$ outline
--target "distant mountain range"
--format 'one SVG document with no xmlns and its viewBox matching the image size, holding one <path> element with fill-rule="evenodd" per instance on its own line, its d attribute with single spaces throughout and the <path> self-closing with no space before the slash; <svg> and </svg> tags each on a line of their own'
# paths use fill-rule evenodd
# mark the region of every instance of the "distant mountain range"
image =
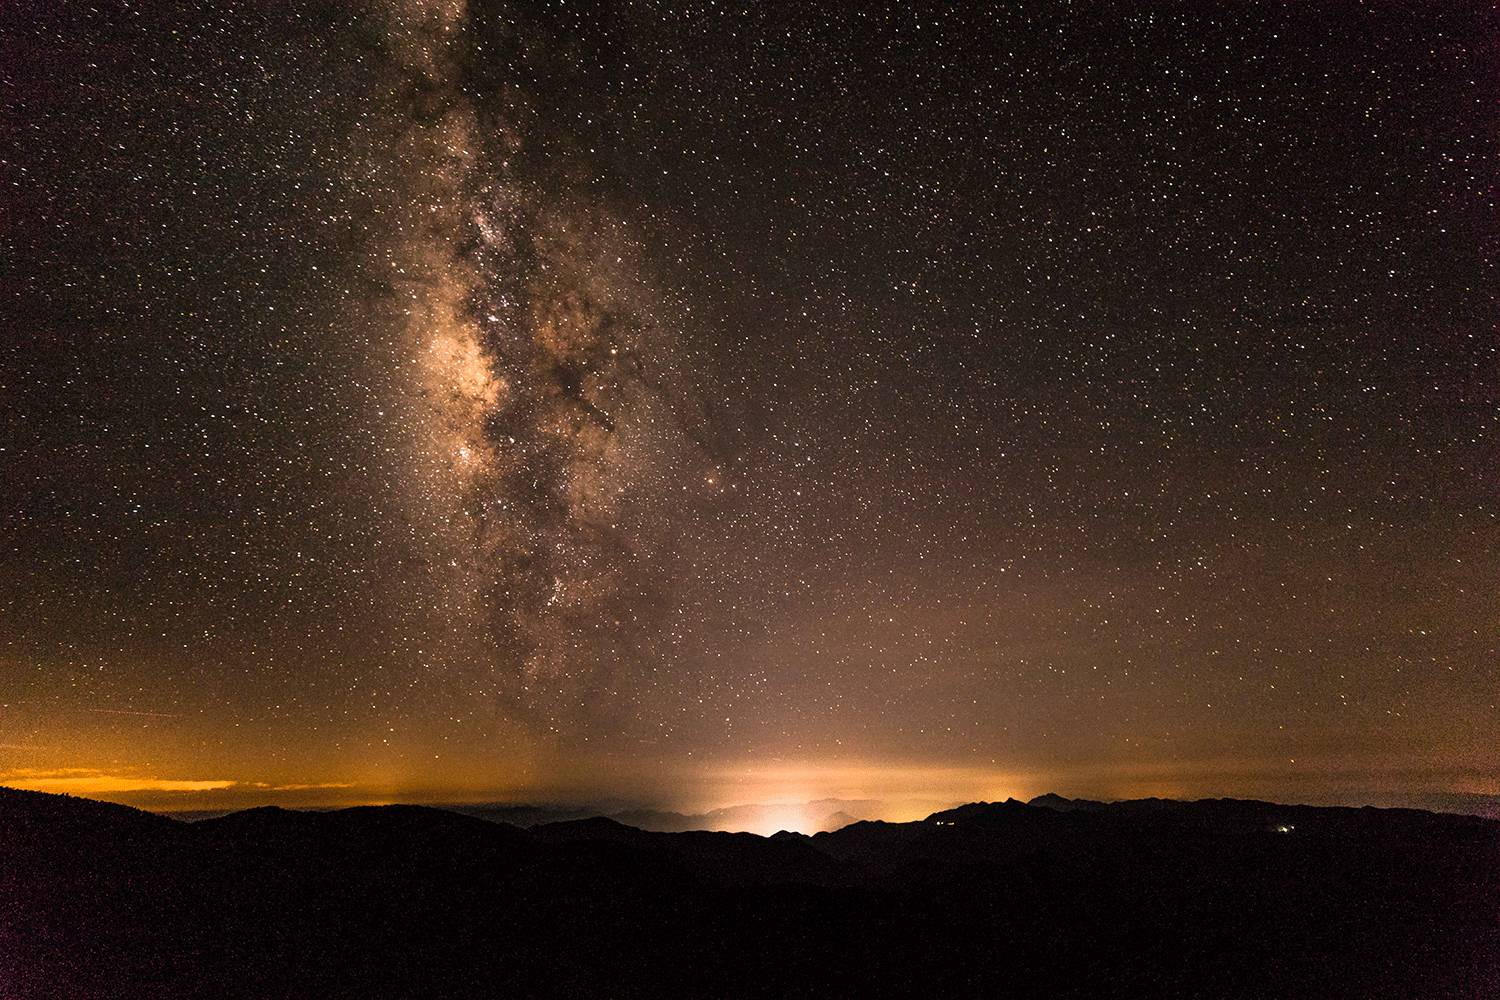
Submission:
<svg viewBox="0 0 1500 1000">
<path fill-rule="evenodd" d="M 839 829 L 812 835 L 649 831 L 611 818 L 578 816 L 522 825 L 443 809 L 399 805 L 307 813 L 264 807 L 191 823 L 89 800 L 0 788 L 0 998 L 877 996 L 1500 997 L 1500 822 L 1412 810 L 1321 808 L 1239 800 L 1098 802 L 1057 797 L 965 805 L 910 823 L 828 820 Z M 653 813 L 639 818 L 659 824 L 703 822 L 703 817 Z"/>
<path fill-rule="evenodd" d="M 574 804 L 487 803 L 433 804 L 438 808 L 526 828 L 553 822 L 604 816 L 641 829 L 660 832 L 714 831 L 771 833 L 784 828 L 806 833 L 829 832 L 860 820 L 884 818 L 894 811 L 911 815 L 924 804 L 902 801 L 899 810 L 880 800 L 824 799 L 799 803 L 744 804 L 697 813 L 684 813 L 634 804 L 609 802 Z M 1500 796 L 1458 793 L 1427 793 L 1403 797 L 1383 805 L 1500 819 Z M 1087 799 L 1070 799 L 1051 793 L 1032 798 L 1031 804 L 1069 810 L 1109 804 Z M 191 810 L 152 810 L 175 819 L 194 821 L 223 817 L 236 809 L 195 809 Z M 928 802 L 924 811 L 936 809 L 938 803 Z"/>
<path fill-rule="evenodd" d="M 684 832 L 695 831 L 772 833 L 789 825 L 804 833 L 832 831 L 856 821 L 877 815 L 885 809 L 884 803 L 872 800 L 826 799 L 796 804 L 746 804 L 690 814 L 637 806 L 624 808 L 605 805 L 541 805 L 497 803 L 443 805 L 438 807 L 462 814 L 527 828 L 549 823 L 603 816 L 643 830 L 658 832 Z M 163 814 L 180 820 L 199 821 L 228 815 L 233 810 L 195 810 Z"/>
</svg>

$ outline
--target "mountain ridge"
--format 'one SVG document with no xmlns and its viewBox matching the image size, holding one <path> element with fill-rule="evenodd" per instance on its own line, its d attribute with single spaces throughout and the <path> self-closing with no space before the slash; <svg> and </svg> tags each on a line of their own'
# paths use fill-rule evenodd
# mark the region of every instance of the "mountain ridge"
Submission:
<svg viewBox="0 0 1500 1000">
<path fill-rule="evenodd" d="M 1470 996 L 1500 984 L 1500 821 L 1424 811 L 1312 807 L 1228 799 L 1097 803 L 1078 808 L 1060 796 L 965 805 L 904 824 L 865 820 L 813 835 L 643 831 L 601 816 L 519 827 L 433 807 L 377 806 L 314 813 L 263 807 L 193 824 L 94 801 L 0 788 L 0 978 L 19 997 L 359 996 L 798 995 L 935 991 L 971 995 Z"/>
</svg>

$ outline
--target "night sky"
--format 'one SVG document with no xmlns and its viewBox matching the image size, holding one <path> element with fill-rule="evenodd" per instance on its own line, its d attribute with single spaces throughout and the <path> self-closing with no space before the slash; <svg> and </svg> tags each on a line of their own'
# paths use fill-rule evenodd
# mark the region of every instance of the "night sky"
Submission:
<svg viewBox="0 0 1500 1000">
<path fill-rule="evenodd" d="M 1283 800 L 1377 802 L 1500 792 L 1500 283 L 1500 16 L 1489 4 L 777 4 L 175 3 L 6 3 L 0 34 L 0 783 L 167 805 L 616 798 L 688 808 L 814 796 L 956 800 L 1037 794 L 1254 795 Z"/>
</svg>

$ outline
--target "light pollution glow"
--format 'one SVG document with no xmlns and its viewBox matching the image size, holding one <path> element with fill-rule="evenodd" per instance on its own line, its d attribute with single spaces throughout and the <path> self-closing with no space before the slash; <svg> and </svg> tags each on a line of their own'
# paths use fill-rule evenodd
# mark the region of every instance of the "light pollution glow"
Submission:
<svg viewBox="0 0 1500 1000">
<path fill-rule="evenodd" d="M 360 781 L 281 781 L 165 776 L 129 768 L 21 768 L 0 772 L 0 785 L 32 790 L 80 795 L 156 810 L 232 809 L 267 803 L 313 808 L 412 802 L 439 805 L 473 803 L 612 803 L 609 812 L 622 808 L 622 791 L 629 803 L 695 814 L 751 806 L 760 807 L 759 819 L 739 825 L 719 824 L 712 827 L 768 834 L 780 829 L 804 831 L 816 828 L 832 810 L 811 805 L 830 801 L 861 803 L 858 818 L 908 822 L 964 802 L 1028 799 L 1047 792 L 1087 798 L 1206 797 L 1228 794 L 1241 797 L 1284 798 L 1288 789 L 1296 790 L 1299 800 L 1335 804 L 1370 798 L 1367 783 L 1354 795 L 1341 790 L 1338 765 L 1310 763 L 1298 773 L 1248 767 L 1243 760 L 1219 760 L 1190 765 L 1076 766 L 1033 771 L 860 761 L 674 764 L 650 761 L 627 773 L 613 760 L 575 767 L 568 776 L 549 771 L 545 783 L 524 777 L 503 786 L 481 784 L 479 775 L 453 771 L 446 786 L 370 774 Z M 1493 777 L 1448 775 L 1429 782 L 1431 788 L 1481 795 L 1500 795 L 1500 784 Z M 1385 801 L 1395 804 L 1411 801 L 1412 774 L 1392 773 Z"/>
</svg>

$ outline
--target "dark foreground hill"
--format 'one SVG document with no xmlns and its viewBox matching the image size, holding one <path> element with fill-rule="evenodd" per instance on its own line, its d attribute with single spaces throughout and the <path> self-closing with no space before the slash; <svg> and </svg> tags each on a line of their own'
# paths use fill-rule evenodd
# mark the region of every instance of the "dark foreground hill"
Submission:
<svg viewBox="0 0 1500 1000">
<path fill-rule="evenodd" d="M 1290 807 L 1243 801 L 1094 803 L 1060 799 L 968 805 L 908 825 L 865 822 L 815 836 L 645 832 L 605 819 L 584 819 L 523 829 L 435 809 L 390 806 L 311 814 L 263 808 L 190 824 L 91 801 L 0 789 L 0 998 L 183 997 L 323 998 L 805 996 L 1500 997 L 1500 822 L 1416 811 Z"/>
</svg>

